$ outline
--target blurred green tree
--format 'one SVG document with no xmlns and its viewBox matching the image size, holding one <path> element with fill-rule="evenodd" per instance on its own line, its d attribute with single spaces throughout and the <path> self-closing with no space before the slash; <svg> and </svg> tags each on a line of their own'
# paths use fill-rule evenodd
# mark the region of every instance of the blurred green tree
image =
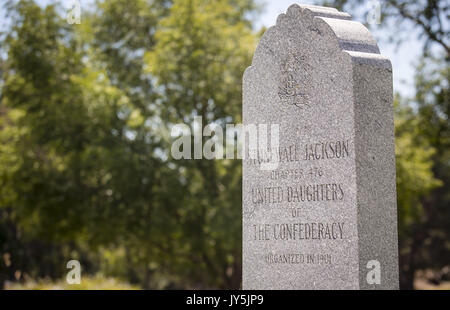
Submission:
<svg viewBox="0 0 450 310">
<path fill-rule="evenodd" d="M 193 124 L 195 117 L 202 117 L 201 133 L 207 124 L 214 123 L 225 128 L 225 124 L 241 122 L 241 84 L 242 72 L 250 63 L 255 42 L 255 38 L 240 7 L 223 0 L 213 2 L 204 0 L 174 0 L 169 16 L 160 21 L 160 26 L 155 35 L 156 43 L 155 48 L 146 54 L 148 72 L 154 77 L 159 90 L 161 118 L 166 126 L 181 123 Z M 186 189 L 185 196 L 179 201 L 175 216 L 168 224 L 174 226 L 173 251 L 170 255 L 178 258 L 167 267 L 192 279 L 192 285 L 199 287 L 239 288 L 241 275 L 241 169 L 239 161 L 233 160 L 210 161 L 205 159 L 176 161 L 169 156 L 169 161 L 178 170 L 180 179 L 184 180 Z M 166 144 L 166 150 L 170 150 L 170 145 Z"/>
<path fill-rule="evenodd" d="M 240 119 L 241 73 L 250 61 L 254 44 L 249 17 L 255 7 L 252 1 L 242 0 L 221 1 L 215 4 L 197 1 L 98 1 L 95 8 L 84 15 L 82 25 L 68 25 L 55 4 L 42 8 L 30 0 L 8 2 L 12 25 L 3 41 L 2 50 L 7 57 L 2 60 L 0 134 L 0 180 L 1 250 L 10 271 L 1 280 L 25 279 L 15 272 L 19 270 L 31 277 L 60 277 L 69 258 L 83 258 L 85 270 L 109 272 L 147 288 L 182 287 L 240 287 L 240 161 L 175 161 L 169 156 L 170 140 L 167 133 L 172 123 L 187 121 L 192 113 L 204 116 L 205 123 L 215 121 L 220 125 Z M 29 251 L 36 242 L 49 245 L 44 249 L 55 249 L 52 258 Z M 176 83 L 178 92 L 164 92 Z M 31 255 L 35 264 L 29 265 L 27 255 Z M 51 273 L 44 265 L 57 269 Z"/>
<path fill-rule="evenodd" d="M 32 1 L 22 0 L 9 8 L 13 18 L 12 27 L 4 41 L 7 58 L 3 66 L 2 108 L 1 125 L 2 164 L 0 168 L 1 184 L 1 208 L 16 225 L 19 232 L 40 240 L 61 244 L 87 245 L 91 250 L 102 246 L 134 244 L 136 236 L 146 234 L 145 242 L 140 238 L 141 245 L 160 239 L 159 235 L 148 233 L 162 231 L 156 227 L 162 219 L 150 215 L 167 187 L 160 179 L 167 171 L 160 158 L 154 155 L 158 144 L 144 122 L 149 115 L 141 104 L 143 99 L 132 94 L 131 88 L 140 82 L 134 77 L 125 87 L 114 81 L 120 78 L 109 72 L 95 53 L 95 45 L 85 39 L 91 38 L 89 24 L 83 30 L 70 26 L 61 17 L 53 4 L 42 9 Z M 64 271 L 65 260 L 51 262 Z"/>
</svg>

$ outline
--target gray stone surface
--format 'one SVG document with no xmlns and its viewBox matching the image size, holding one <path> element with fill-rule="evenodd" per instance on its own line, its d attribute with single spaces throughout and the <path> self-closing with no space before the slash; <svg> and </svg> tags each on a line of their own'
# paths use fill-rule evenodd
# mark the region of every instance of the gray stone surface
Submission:
<svg viewBox="0 0 450 310">
<path fill-rule="evenodd" d="M 243 289 L 398 289 L 398 260 L 392 81 L 392 70 L 390 60 L 381 55 L 374 39 L 361 23 L 351 21 L 351 16 L 331 8 L 295 4 L 277 18 L 276 25 L 267 30 L 257 47 L 252 64 L 244 73 L 243 86 L 243 124 L 280 124 L 280 138 L 277 150 L 279 162 L 275 170 L 261 170 L 259 159 L 243 158 Z M 378 285 L 376 262 L 379 262 L 380 280 Z"/>
</svg>

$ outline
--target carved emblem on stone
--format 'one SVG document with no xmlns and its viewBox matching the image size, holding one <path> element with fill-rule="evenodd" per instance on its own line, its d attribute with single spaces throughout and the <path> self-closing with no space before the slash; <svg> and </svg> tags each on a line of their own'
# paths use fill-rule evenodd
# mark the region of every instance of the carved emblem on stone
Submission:
<svg viewBox="0 0 450 310">
<path fill-rule="evenodd" d="M 306 63 L 306 57 L 297 55 L 291 53 L 280 63 L 281 79 L 278 89 L 278 95 L 282 102 L 289 105 L 293 105 L 301 109 L 309 108 L 309 97 L 306 90 L 309 83 L 309 74 L 308 66 Z"/>
</svg>

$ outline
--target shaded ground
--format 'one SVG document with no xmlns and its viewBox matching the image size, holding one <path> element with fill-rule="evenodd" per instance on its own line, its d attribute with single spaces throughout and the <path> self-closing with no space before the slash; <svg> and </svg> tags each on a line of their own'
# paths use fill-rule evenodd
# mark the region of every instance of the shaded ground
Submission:
<svg viewBox="0 0 450 310">
<path fill-rule="evenodd" d="M 416 279 L 414 282 L 414 288 L 417 290 L 450 290 L 450 281 L 444 281 L 437 285 L 434 284 L 425 279 Z"/>
</svg>

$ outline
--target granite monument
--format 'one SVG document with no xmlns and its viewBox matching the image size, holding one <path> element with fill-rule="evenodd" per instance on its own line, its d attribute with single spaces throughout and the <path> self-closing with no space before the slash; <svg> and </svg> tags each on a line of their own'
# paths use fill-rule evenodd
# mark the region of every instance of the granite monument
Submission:
<svg viewBox="0 0 450 310">
<path fill-rule="evenodd" d="M 392 68 L 390 60 L 381 54 L 376 42 L 366 27 L 352 19 L 350 15 L 333 8 L 294 4 L 278 17 L 276 24 L 265 32 L 256 49 L 251 66 L 245 71 L 243 79 L 243 115 L 244 127 L 253 124 L 279 125 L 278 143 L 253 152 L 246 151 L 243 164 L 243 289 L 398 289 L 398 254 L 393 109 Z M 261 165 L 270 160 L 277 163 L 271 168 L 261 169 Z M 245 141 L 248 150 L 249 136 Z"/>
</svg>

